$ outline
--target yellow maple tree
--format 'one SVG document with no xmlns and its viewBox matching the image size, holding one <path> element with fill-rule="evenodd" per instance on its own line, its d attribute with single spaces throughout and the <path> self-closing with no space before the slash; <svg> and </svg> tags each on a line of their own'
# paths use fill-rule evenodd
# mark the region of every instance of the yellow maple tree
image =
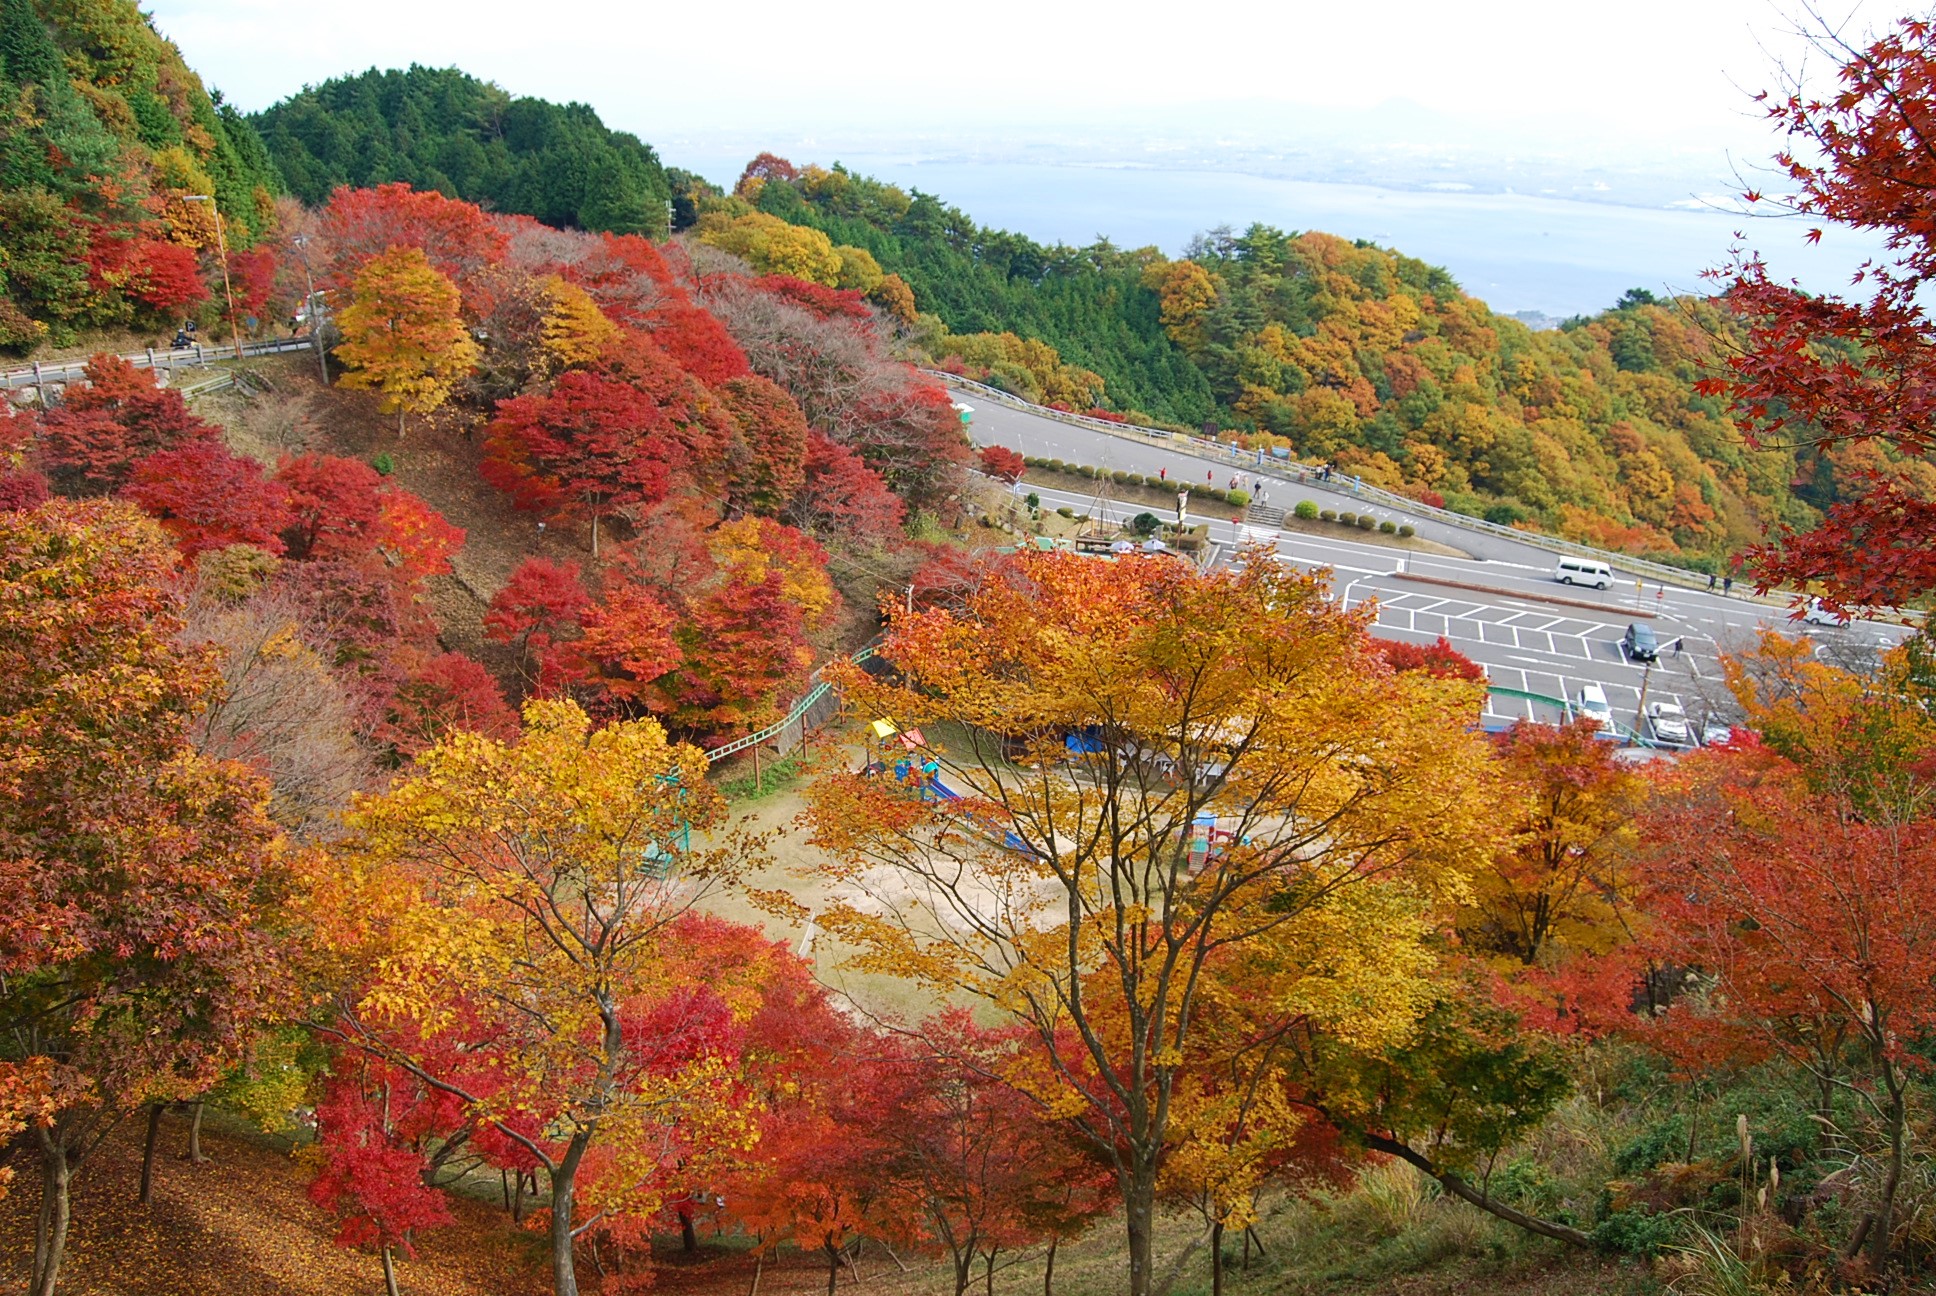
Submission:
<svg viewBox="0 0 1936 1296">
<path fill-rule="evenodd" d="M 449 399 L 454 384 L 473 369 L 482 353 L 460 317 L 460 295 L 455 285 L 431 264 L 420 248 L 398 246 L 372 259 L 355 275 L 352 304 L 339 313 L 337 323 L 343 339 L 333 354 L 349 368 L 340 381 L 346 387 L 377 392 L 383 413 L 396 412 L 400 436 L 408 413 L 427 414 Z"/>
<path fill-rule="evenodd" d="M 600 309 L 584 289 L 557 276 L 552 276 L 543 284 L 548 304 L 540 326 L 541 344 L 554 369 L 589 363 L 598 358 L 618 335 L 618 328 Z"/>
<path fill-rule="evenodd" d="M 555 700 L 527 704 L 522 737 L 511 744 L 461 730 L 449 733 L 384 794 L 361 798 L 346 819 L 347 834 L 313 870 L 308 890 L 317 942 L 342 985 L 331 1033 L 408 1071 L 525 1151 L 550 1180 L 552 1277 L 559 1296 L 577 1292 L 573 1266 L 574 1209 L 651 1213 L 659 1208 L 664 1131 L 675 1126 L 713 1146 L 744 1147 L 753 1136 L 752 1116 L 728 1058 L 702 1041 L 675 1067 L 657 1067 L 627 1040 L 656 1010 L 687 991 L 679 934 L 692 905 L 752 854 L 746 840 L 728 837 L 707 850 L 689 849 L 688 833 L 718 826 L 724 801 L 707 785 L 705 756 L 692 746 L 671 744 L 654 720 L 595 727 L 575 702 Z M 616 1169 L 582 1185 L 579 1173 L 595 1143 Z M 723 997 L 737 1018 L 756 1004 L 728 987 Z"/>
</svg>

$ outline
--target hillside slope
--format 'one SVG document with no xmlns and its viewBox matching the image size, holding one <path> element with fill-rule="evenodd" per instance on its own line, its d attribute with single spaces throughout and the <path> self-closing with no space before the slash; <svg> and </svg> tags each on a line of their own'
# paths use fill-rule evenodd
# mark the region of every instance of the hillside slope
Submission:
<svg viewBox="0 0 1936 1296">
<path fill-rule="evenodd" d="M 1448 272 L 1392 250 L 1316 232 L 1289 233 L 1263 225 L 1208 231 L 1175 261 L 1152 249 L 1046 247 L 1009 232 L 986 229 L 940 200 L 845 172 L 760 160 L 731 195 L 706 200 L 715 223 L 754 210 L 862 248 L 911 286 L 925 324 L 917 335 L 935 357 L 1032 399 L 1066 403 L 1084 375 L 1099 382 L 1102 408 L 1192 427 L 1212 419 L 1251 446 L 1281 447 L 1423 499 L 1504 522 L 1525 522 L 1581 540 L 1672 559 L 1714 561 L 1780 524 L 1809 525 L 1857 465 L 1837 456 L 1749 449 L 1718 401 L 1694 389 L 1736 335 L 1735 323 L 1705 301 L 1631 293 L 1611 310 L 1539 333 L 1465 295 Z"/>
<path fill-rule="evenodd" d="M 189 195 L 213 195 L 225 220 L 231 250 L 244 249 L 268 228 L 281 180 L 253 128 L 202 83 L 132 0 L 0 0 L 0 349 L 23 350 L 43 341 L 65 342 L 80 330 L 150 324 L 209 300 L 200 262 L 218 243 L 214 214 Z"/>
</svg>

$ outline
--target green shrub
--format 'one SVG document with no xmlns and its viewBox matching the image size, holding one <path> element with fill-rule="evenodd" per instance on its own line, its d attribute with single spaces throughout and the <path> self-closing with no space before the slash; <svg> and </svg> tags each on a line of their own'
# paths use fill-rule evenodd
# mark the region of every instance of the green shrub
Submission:
<svg viewBox="0 0 1936 1296">
<path fill-rule="evenodd" d="M 1024 462 L 1026 467 L 1033 468 L 1040 468 L 1046 466 L 1047 460 L 1039 456 L 1024 456 Z"/>
<path fill-rule="evenodd" d="M 1052 458 L 1047 461 L 1047 468 L 1052 471 L 1059 472 L 1064 471 L 1066 467 L 1065 463 L 1059 459 Z"/>
<path fill-rule="evenodd" d="M 1410 538 L 1416 535 L 1416 527 L 1408 523 L 1399 525 L 1397 529 L 1397 535 L 1401 538 Z"/>
<path fill-rule="evenodd" d="M 1293 511 L 1295 517 L 1304 520 L 1316 520 L 1319 516 L 1319 508 L 1316 502 L 1307 499 L 1298 502 Z"/>
<path fill-rule="evenodd" d="M 379 474 L 386 477 L 392 475 L 395 469 L 394 461 L 388 452 L 379 452 L 370 460 L 370 466 Z"/>
<path fill-rule="evenodd" d="M 1147 511 L 1138 514 L 1129 524 L 1131 531 L 1140 536 L 1147 537 L 1157 532 L 1163 525 L 1162 520 L 1155 515 Z"/>
<path fill-rule="evenodd" d="M 1343 511 L 1338 514 L 1336 519 L 1341 525 L 1355 527 L 1358 519 L 1356 513 L 1351 511 Z"/>
<path fill-rule="evenodd" d="M 1381 534 L 1390 535 L 1396 535 L 1399 526 L 1394 522 L 1388 519 L 1381 521 L 1378 525 L 1378 529 Z"/>
<path fill-rule="evenodd" d="M 1098 474 L 1096 468 L 1082 464 L 1077 470 L 1081 476 L 1087 479 L 1095 479 Z"/>
<path fill-rule="evenodd" d="M 1124 470 L 1111 470 L 1110 474 L 1110 480 L 1116 484 L 1127 484 L 1128 478 L 1128 473 Z"/>
<path fill-rule="evenodd" d="M 1370 531 L 1375 529 L 1377 525 L 1377 519 L 1369 515 L 1358 515 L 1355 524 L 1358 529 L 1365 531 Z"/>
<path fill-rule="evenodd" d="M 1592 1230 L 1591 1236 L 1595 1246 L 1604 1251 L 1641 1256 L 1654 1254 L 1673 1241 L 1678 1233 L 1674 1217 L 1654 1214 L 1644 1209 L 1632 1209 L 1611 1213 Z"/>
<path fill-rule="evenodd" d="M 1328 522 L 1333 522 L 1338 520 L 1338 515 L 1334 510 L 1324 509 L 1319 511 L 1318 516 L 1321 521 Z"/>
<path fill-rule="evenodd" d="M 1072 519 L 1075 515 L 1073 509 L 1068 506 L 1059 506 L 1055 511 L 1059 516 Z"/>
<path fill-rule="evenodd" d="M 1025 498 L 1024 502 L 1026 507 L 1032 512 L 1039 512 L 1041 505 L 1040 495 L 1034 492 L 1030 492 Z"/>
<path fill-rule="evenodd" d="M 1248 505 L 1251 498 L 1248 492 L 1240 489 L 1226 492 L 1226 501 L 1233 506 L 1241 508 Z"/>
<path fill-rule="evenodd" d="M 1128 473 L 1125 479 L 1127 485 L 1140 486 L 1144 484 L 1145 480 L 1142 474 L 1134 473 Z"/>
</svg>

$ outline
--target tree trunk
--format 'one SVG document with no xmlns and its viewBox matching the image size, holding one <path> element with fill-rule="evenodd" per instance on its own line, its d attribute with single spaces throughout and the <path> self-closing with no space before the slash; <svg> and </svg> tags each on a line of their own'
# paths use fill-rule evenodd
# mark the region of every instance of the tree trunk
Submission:
<svg viewBox="0 0 1936 1296">
<path fill-rule="evenodd" d="M 514 1171 L 514 1195 L 511 1202 L 511 1210 L 514 1224 L 521 1224 L 524 1206 L 525 1192 L 525 1172 L 519 1169 Z"/>
<path fill-rule="evenodd" d="M 1153 1232 L 1155 1181 L 1154 1167 L 1142 1165 L 1142 1159 L 1132 1152 L 1136 1160 L 1124 1188 L 1125 1221 L 1129 1251 L 1129 1296 L 1150 1296 L 1153 1289 Z"/>
<path fill-rule="evenodd" d="M 765 1252 L 763 1248 L 756 1253 L 756 1264 L 749 1291 L 748 1296 L 758 1296 L 759 1287 L 763 1268 Z"/>
<path fill-rule="evenodd" d="M 1906 1119 L 1906 1105 L 1902 1084 L 1891 1068 L 1886 1066 L 1883 1079 L 1891 1100 L 1888 1108 L 1890 1148 L 1887 1172 L 1874 1216 L 1874 1224 L 1867 1240 L 1873 1271 L 1878 1279 L 1886 1282 L 1894 1223 L 1894 1206 L 1902 1178 Z"/>
<path fill-rule="evenodd" d="M 1059 1237 L 1052 1236 L 1047 1249 L 1044 1279 L 1044 1296 L 1053 1296 L 1053 1272 L 1057 1249 L 1059 1245 Z"/>
<path fill-rule="evenodd" d="M 201 1151 L 200 1136 L 206 1103 L 200 1099 L 193 1103 L 186 1159 L 192 1164 L 198 1165 L 212 1160 Z"/>
<path fill-rule="evenodd" d="M 1364 1136 L 1365 1145 L 1372 1150 L 1398 1157 L 1435 1180 L 1449 1193 L 1499 1218 L 1528 1231 L 1584 1248 L 1592 1247 L 1592 1239 L 1579 1229 L 1523 1213 L 1474 1188 L 1456 1173 L 1441 1169 L 1427 1157 L 1401 1141 L 1366 1132 Z"/>
<path fill-rule="evenodd" d="M 153 1171 L 161 1123 L 166 1105 L 158 1102 L 150 1104 L 148 1125 L 145 1138 L 138 1199 L 141 1204 L 147 1205 L 152 1203 Z"/>
<path fill-rule="evenodd" d="M 554 1296 L 579 1296 L 573 1257 L 573 1232 L 572 1215 L 576 1173 L 590 1141 L 590 1134 L 580 1130 L 571 1139 L 564 1157 L 550 1173 L 551 1199 L 550 1235 Z"/>
<path fill-rule="evenodd" d="M 985 1296 L 994 1296 L 994 1276 L 997 1251 L 992 1249 L 984 1254 Z"/>
<path fill-rule="evenodd" d="M 381 1254 L 387 1296 L 400 1296 L 396 1273 L 392 1248 L 385 1246 Z"/>
<path fill-rule="evenodd" d="M 681 1212 L 679 1216 L 681 1228 L 682 1250 L 688 1254 L 696 1253 L 697 1247 L 696 1229 L 693 1218 L 689 1213 Z"/>
<path fill-rule="evenodd" d="M 35 1244 L 30 1296 L 54 1296 L 67 1238 L 71 1216 L 70 1186 L 72 1173 L 64 1147 L 44 1136 L 40 1140 L 42 1152 L 42 1197 L 36 1223 Z"/>
<path fill-rule="evenodd" d="M 964 1296 L 972 1280 L 973 1250 L 957 1250 L 953 1253 L 952 1260 L 954 1287 L 954 1296 Z"/>
<path fill-rule="evenodd" d="M 591 547 L 592 557 L 596 560 L 599 553 L 600 514 L 594 511 L 592 515 L 591 540 Z"/>
<path fill-rule="evenodd" d="M 1213 1223 L 1211 1238 L 1212 1296 L 1223 1296 L 1223 1284 L 1224 1278 L 1222 1244 L 1225 1224 L 1219 1220 Z"/>
<path fill-rule="evenodd" d="M 828 1296 L 835 1296 L 840 1259 L 840 1253 L 833 1240 L 828 1240 L 824 1244 L 829 1263 L 827 1286 Z"/>
</svg>

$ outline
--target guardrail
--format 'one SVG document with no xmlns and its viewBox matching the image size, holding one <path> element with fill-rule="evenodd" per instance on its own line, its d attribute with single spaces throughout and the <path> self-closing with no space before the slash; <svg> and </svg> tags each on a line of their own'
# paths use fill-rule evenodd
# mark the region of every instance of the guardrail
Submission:
<svg viewBox="0 0 1936 1296">
<path fill-rule="evenodd" d="M 198 344 L 187 348 L 171 349 L 147 348 L 139 352 L 121 354 L 120 358 L 138 367 L 171 372 L 180 369 L 208 367 L 236 358 L 234 345 L 215 347 Z M 0 371 L 0 389 L 42 386 L 48 383 L 70 383 L 83 377 L 87 359 L 54 363 L 35 362 L 30 365 Z M 275 339 L 242 344 L 243 357 L 247 358 L 314 349 L 314 341 L 308 337 Z"/>
<path fill-rule="evenodd" d="M 1423 503 L 1357 480 L 1313 482 L 1317 466 L 1249 451 L 1190 435 L 1104 420 L 1041 406 L 999 389 L 943 371 L 927 369 L 923 372 L 1000 404 L 1042 417 L 1144 444 L 1173 449 L 1201 458 L 1244 468 L 1247 473 L 1294 485 L 1307 484 L 1352 494 L 1398 510 L 1460 528 L 1503 538 L 1556 553 L 1594 559 L 1664 583 L 1673 583 L 1692 589 L 1704 588 L 1705 578 L 1684 569 L 1495 523 Z"/>
<path fill-rule="evenodd" d="M 706 752 L 708 762 L 716 764 L 727 757 L 777 737 L 793 724 L 800 723 L 809 710 L 832 692 L 832 684 L 818 681 L 789 711 L 785 717 L 767 728 Z M 856 663 L 866 661 L 878 653 L 879 645 L 875 644 L 862 649 L 848 659 Z"/>
</svg>

